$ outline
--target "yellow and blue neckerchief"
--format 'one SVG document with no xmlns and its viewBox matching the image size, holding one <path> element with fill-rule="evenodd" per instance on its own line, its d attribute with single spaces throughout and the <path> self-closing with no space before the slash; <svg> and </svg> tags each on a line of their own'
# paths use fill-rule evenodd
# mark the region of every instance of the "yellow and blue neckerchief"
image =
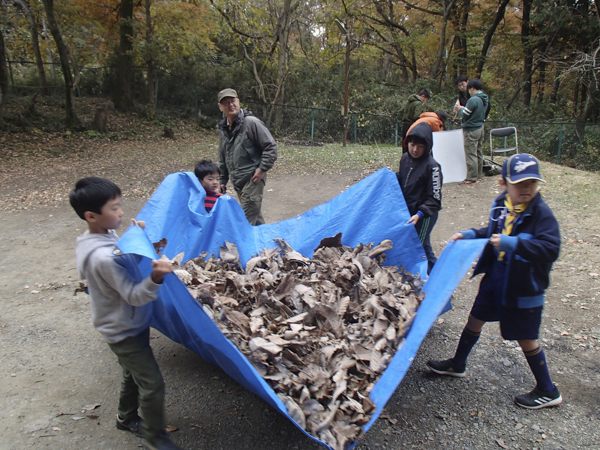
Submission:
<svg viewBox="0 0 600 450">
<path fill-rule="evenodd" d="M 512 202 L 509 195 L 507 194 L 504 201 L 504 209 L 502 212 L 498 226 L 498 230 L 499 232 L 501 227 L 501 234 L 506 235 L 511 235 L 512 230 L 515 223 L 518 218 L 527 208 L 531 202 L 515 205 L 513 206 Z M 498 260 L 501 261 L 504 259 L 505 251 L 499 252 Z"/>
</svg>

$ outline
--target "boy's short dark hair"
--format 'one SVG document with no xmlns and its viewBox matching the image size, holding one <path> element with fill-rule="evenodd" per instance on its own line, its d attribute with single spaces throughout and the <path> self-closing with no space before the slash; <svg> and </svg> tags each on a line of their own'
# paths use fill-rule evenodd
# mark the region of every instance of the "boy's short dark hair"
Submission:
<svg viewBox="0 0 600 450">
<path fill-rule="evenodd" d="M 477 90 L 483 90 L 483 86 L 482 81 L 476 78 L 474 78 L 470 80 L 467 85 L 467 89 L 469 89 L 473 88 Z"/>
<path fill-rule="evenodd" d="M 440 110 L 436 110 L 435 112 L 439 118 L 441 120 L 444 122 L 446 121 L 448 117 L 446 113 L 444 111 Z"/>
<path fill-rule="evenodd" d="M 412 142 L 416 144 L 420 144 L 427 145 L 427 142 L 422 138 L 418 136 L 414 135 L 410 135 L 406 137 L 406 142 L 408 143 Z"/>
<path fill-rule="evenodd" d="M 428 99 L 432 98 L 430 92 L 426 89 L 421 89 L 418 94 L 420 96 L 424 96 Z"/>
<path fill-rule="evenodd" d="M 69 200 L 71 205 L 79 217 L 85 220 L 84 213 L 88 211 L 101 215 L 101 209 L 108 201 L 113 199 L 122 195 L 121 190 L 116 184 L 106 179 L 98 177 L 87 177 L 77 181 L 74 189 L 69 193 Z"/>
<path fill-rule="evenodd" d="M 197 162 L 194 169 L 194 173 L 199 180 L 201 180 L 208 175 L 217 172 L 215 173 L 221 174 L 219 167 L 210 160 L 202 160 Z"/>
<path fill-rule="evenodd" d="M 468 77 L 465 75 L 459 75 L 456 79 L 456 83 L 467 82 L 469 81 Z"/>
</svg>

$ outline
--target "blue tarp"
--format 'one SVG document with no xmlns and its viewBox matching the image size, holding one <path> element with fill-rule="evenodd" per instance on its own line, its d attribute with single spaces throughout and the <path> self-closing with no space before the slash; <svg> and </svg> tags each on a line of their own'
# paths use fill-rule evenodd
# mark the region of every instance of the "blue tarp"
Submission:
<svg viewBox="0 0 600 450">
<path fill-rule="evenodd" d="M 235 199 L 227 195 L 220 198 L 211 212 L 207 214 L 204 207 L 205 191 L 192 172 L 179 173 L 168 175 L 135 219 L 146 221 L 146 228 L 130 227 L 119 241 L 118 246 L 123 252 L 145 256 L 139 266 L 142 276 L 151 272 L 150 260 L 158 258 L 151 242 L 157 242 L 166 237 L 168 244 L 162 252 L 171 258 L 185 251 L 184 261 L 195 258 L 205 251 L 218 254 L 225 241 L 236 243 L 242 265 L 263 249 L 276 247 L 274 238 L 283 238 L 296 250 L 310 258 L 321 239 L 342 232 L 342 243 L 348 246 L 391 239 L 395 247 L 387 253 L 386 264 L 402 266 L 409 272 L 426 277 L 427 260 L 413 225 L 406 224 L 410 216 L 394 173 L 387 169 L 381 169 L 329 201 L 298 216 L 281 222 L 253 227 L 246 220 L 242 209 Z M 296 424 L 274 392 L 244 356 L 221 332 L 175 275 L 168 275 L 160 289 L 158 299 L 154 303 L 152 326 L 174 341 L 194 351 L 206 361 L 218 366 L 246 388 L 258 395 Z M 423 288 L 426 294 L 404 343 L 371 391 L 370 396 L 376 406 L 376 410 L 363 430 L 367 431 L 378 417 L 406 373 L 427 333 L 437 317 L 450 308 L 451 294 L 483 248 L 485 240 L 463 240 L 446 246 Z M 324 443 L 311 436 L 299 427 L 308 436 L 327 447 Z"/>
</svg>

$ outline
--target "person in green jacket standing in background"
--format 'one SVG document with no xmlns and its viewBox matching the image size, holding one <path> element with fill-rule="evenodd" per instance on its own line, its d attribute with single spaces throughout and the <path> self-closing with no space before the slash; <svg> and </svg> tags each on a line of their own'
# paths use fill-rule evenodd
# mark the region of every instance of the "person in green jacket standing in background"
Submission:
<svg viewBox="0 0 600 450">
<path fill-rule="evenodd" d="M 219 182 L 221 193 L 225 195 L 227 182 L 231 180 L 247 219 L 252 226 L 266 223 L 261 210 L 267 171 L 272 168 L 277 158 L 277 144 L 264 123 L 249 111 L 241 109 L 237 93 L 234 89 L 228 88 L 218 92 L 218 106 L 224 116 L 217 126 L 219 131 L 219 167 L 221 171 Z"/>
<path fill-rule="evenodd" d="M 414 94 L 409 97 L 404 107 L 402 121 L 402 142 L 404 143 L 405 138 L 408 131 L 415 121 L 418 120 L 421 114 L 426 111 L 424 105 L 431 97 L 430 92 L 426 89 L 421 89 L 418 94 Z M 409 148 L 403 145 L 403 153 L 407 152 Z"/>
<path fill-rule="evenodd" d="M 483 87 L 482 82 L 478 79 L 471 79 L 467 85 L 467 90 L 470 96 L 465 106 L 460 106 L 457 101 L 453 109 L 459 113 L 462 120 L 461 125 L 463 132 L 465 157 L 467 168 L 467 178 L 461 182 L 461 184 L 472 185 L 483 179 L 483 159 L 484 123 L 489 100 L 487 95 L 483 91 Z"/>
</svg>

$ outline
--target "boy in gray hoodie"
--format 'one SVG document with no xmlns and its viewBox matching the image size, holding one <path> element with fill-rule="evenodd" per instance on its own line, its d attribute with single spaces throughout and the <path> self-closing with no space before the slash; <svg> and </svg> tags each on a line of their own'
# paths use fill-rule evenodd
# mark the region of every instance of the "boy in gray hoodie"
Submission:
<svg viewBox="0 0 600 450">
<path fill-rule="evenodd" d="M 121 190 L 117 185 L 103 178 L 90 177 L 79 180 L 69 197 L 71 205 L 79 216 L 88 223 L 88 232 L 77 238 L 76 259 L 80 278 L 87 280 L 93 325 L 102 335 L 118 359 L 123 371 L 116 424 L 118 429 L 130 431 L 143 438 L 143 449 L 180 449 L 166 436 L 164 413 L 164 381 L 149 344 L 149 327 L 152 308 L 151 302 L 157 298 L 158 290 L 165 275 L 174 271 L 169 261 L 152 261 L 152 273 L 144 279 L 134 279 L 125 268 L 137 266 L 136 256 L 121 254 L 116 245 L 118 237 L 114 230 L 121 225 L 123 214 L 121 207 Z M 134 225 L 142 226 L 146 224 L 132 220 Z M 139 407 L 144 420 L 138 415 Z"/>
</svg>

